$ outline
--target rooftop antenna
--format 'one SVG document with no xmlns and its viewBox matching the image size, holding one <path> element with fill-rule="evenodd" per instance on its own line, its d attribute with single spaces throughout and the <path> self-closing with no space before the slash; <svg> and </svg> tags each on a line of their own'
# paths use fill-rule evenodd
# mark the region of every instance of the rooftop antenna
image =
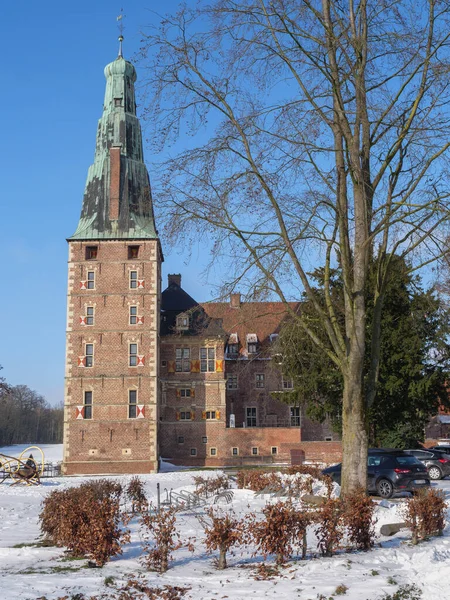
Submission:
<svg viewBox="0 0 450 600">
<path fill-rule="evenodd" d="M 126 15 L 123 14 L 123 8 L 121 8 L 120 16 L 119 14 L 117 17 L 118 26 L 119 32 L 119 38 L 118 36 L 119 44 L 119 50 L 118 57 L 122 57 L 123 59 L 122 47 L 122 43 L 124 38 L 123 34 L 124 28 L 123 20 Z"/>
</svg>

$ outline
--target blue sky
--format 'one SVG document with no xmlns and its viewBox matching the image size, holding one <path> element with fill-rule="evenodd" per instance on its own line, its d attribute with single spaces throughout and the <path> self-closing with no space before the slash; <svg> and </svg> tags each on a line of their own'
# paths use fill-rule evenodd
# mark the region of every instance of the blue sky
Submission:
<svg viewBox="0 0 450 600">
<path fill-rule="evenodd" d="M 2 42 L 4 59 L 2 64 L 0 106 L 2 141 L 0 149 L 0 170 L 2 182 L 0 197 L 0 365 L 4 366 L 1 373 L 11 384 L 25 384 L 41 393 L 52 403 L 63 401 L 67 268 L 67 239 L 75 230 L 79 217 L 87 169 L 93 161 L 97 121 L 101 115 L 104 91 L 103 67 L 117 56 L 117 17 L 123 4 L 106 0 L 67 2 L 48 0 L 44 2 L 6 3 L 2 6 Z M 154 11 L 164 12 L 176 9 L 179 0 L 166 0 L 162 2 L 129 0 L 124 4 L 125 22 L 124 56 L 131 59 L 139 47 L 140 35 L 146 25 L 160 21 Z M 199 300 L 211 299 L 212 287 L 198 282 L 206 261 L 202 247 L 194 249 L 189 264 L 185 265 L 183 248 L 171 251 L 164 246 L 163 288 L 169 272 L 183 272 L 183 288 Z M 152 156 L 147 148 L 146 160 L 151 176 L 162 156 Z"/>
</svg>

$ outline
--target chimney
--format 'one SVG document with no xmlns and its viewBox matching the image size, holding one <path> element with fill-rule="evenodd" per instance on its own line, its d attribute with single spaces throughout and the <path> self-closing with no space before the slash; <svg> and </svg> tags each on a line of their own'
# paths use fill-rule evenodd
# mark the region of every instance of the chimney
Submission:
<svg viewBox="0 0 450 600">
<path fill-rule="evenodd" d="M 169 286 L 173 283 L 180 287 L 181 287 L 181 274 L 169 274 L 168 277 L 168 284 Z"/>
<path fill-rule="evenodd" d="M 241 294 L 239 293 L 232 293 L 230 296 L 230 306 L 233 308 L 240 308 L 241 302 Z"/>
</svg>

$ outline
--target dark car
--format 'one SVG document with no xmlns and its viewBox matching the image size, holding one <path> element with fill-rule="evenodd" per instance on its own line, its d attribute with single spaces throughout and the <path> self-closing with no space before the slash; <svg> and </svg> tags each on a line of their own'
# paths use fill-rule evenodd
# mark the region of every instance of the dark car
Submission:
<svg viewBox="0 0 450 600">
<path fill-rule="evenodd" d="M 432 449 L 423 449 L 405 450 L 405 452 L 415 457 L 427 467 L 430 479 L 434 480 L 438 480 L 450 475 L 450 455 L 445 452 L 442 448 L 434 448 Z M 450 453 L 450 447 L 448 451 Z"/>
<path fill-rule="evenodd" d="M 426 466 L 416 458 L 400 450 L 390 450 L 378 449 L 376 450 L 369 450 L 368 457 L 368 493 L 375 493 L 384 498 L 389 498 L 395 493 L 407 491 L 412 493 L 420 489 L 430 485 L 430 478 Z M 341 483 L 341 463 L 327 468 L 322 471 L 323 473 L 331 476 L 333 480 L 339 484 Z"/>
</svg>

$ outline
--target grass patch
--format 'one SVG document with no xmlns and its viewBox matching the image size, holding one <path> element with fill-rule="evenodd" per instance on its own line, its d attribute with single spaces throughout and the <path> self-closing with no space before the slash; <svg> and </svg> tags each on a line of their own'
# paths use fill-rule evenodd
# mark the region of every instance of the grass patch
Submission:
<svg viewBox="0 0 450 600">
<path fill-rule="evenodd" d="M 55 547 L 55 546 L 51 541 L 47 540 L 39 540 L 41 541 L 37 541 L 28 543 L 21 543 L 13 545 L 12 548 L 17 549 L 28 547 L 42 548 L 43 547 Z"/>
<path fill-rule="evenodd" d="M 55 567 L 51 567 L 43 569 L 39 569 L 29 568 L 15 573 L 16 575 L 47 574 L 61 573 L 76 572 L 80 571 L 83 567 L 57 566 L 53 566 Z"/>
</svg>

